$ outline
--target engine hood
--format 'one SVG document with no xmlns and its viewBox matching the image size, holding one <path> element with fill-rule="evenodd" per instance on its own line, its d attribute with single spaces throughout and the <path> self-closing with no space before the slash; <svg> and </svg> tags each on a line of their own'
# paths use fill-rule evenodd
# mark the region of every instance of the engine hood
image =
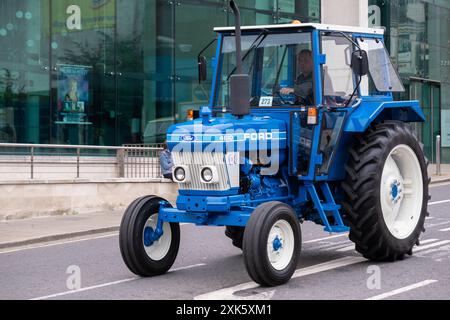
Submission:
<svg viewBox="0 0 450 320">
<path fill-rule="evenodd" d="M 284 121 L 267 116 L 246 116 L 241 119 L 238 119 L 230 115 L 226 115 L 222 118 L 211 118 L 206 121 L 201 119 L 197 119 L 193 121 L 172 125 L 167 132 L 167 142 L 170 150 L 177 148 L 190 149 L 194 148 L 199 149 L 224 147 L 228 149 L 231 148 L 236 151 L 249 151 L 265 149 L 285 149 L 287 137 L 286 132 L 286 125 Z"/>
</svg>

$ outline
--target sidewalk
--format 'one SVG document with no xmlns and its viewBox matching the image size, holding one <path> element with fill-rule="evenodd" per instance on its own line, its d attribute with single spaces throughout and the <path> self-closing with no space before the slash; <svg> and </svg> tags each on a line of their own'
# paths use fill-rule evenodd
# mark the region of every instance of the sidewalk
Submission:
<svg viewBox="0 0 450 320">
<path fill-rule="evenodd" d="M 29 245 L 31 244 L 89 235 L 107 232 L 117 232 L 122 218 L 123 210 L 118 211 L 108 211 L 85 214 L 60 216 L 56 216 L 18 220 L 0 221 L 0 249 Z M 450 182 L 450 164 L 441 165 L 441 175 L 437 177 L 435 165 L 430 165 L 428 171 L 432 180 L 431 183 Z"/>
<path fill-rule="evenodd" d="M 434 164 L 430 164 L 428 168 L 428 173 L 431 178 L 431 184 L 435 183 L 446 182 L 450 181 L 450 164 L 441 164 L 441 174 L 440 176 L 436 175 L 436 165 Z"/>
<path fill-rule="evenodd" d="M 108 212 L 101 212 L 75 215 L 57 216 L 4 221 L 0 222 L 0 249 L 28 245 L 36 243 L 51 241 L 100 233 L 117 231 L 122 217 L 123 211 L 112 211 Z"/>
</svg>

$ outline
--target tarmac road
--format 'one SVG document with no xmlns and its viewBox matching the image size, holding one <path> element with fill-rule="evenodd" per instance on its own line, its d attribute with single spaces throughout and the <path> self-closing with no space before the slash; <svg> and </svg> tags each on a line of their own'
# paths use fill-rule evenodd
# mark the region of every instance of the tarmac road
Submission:
<svg viewBox="0 0 450 320">
<path fill-rule="evenodd" d="M 420 247 L 414 247 L 414 255 L 394 263 L 373 263 L 362 258 L 354 249 L 346 234 L 331 235 L 322 231 L 322 227 L 309 223 L 302 224 L 303 244 L 297 272 L 288 284 L 274 288 L 262 288 L 252 282 L 245 269 L 241 251 L 231 245 L 231 241 L 224 236 L 224 228 L 200 227 L 189 225 L 181 225 L 181 245 L 177 259 L 171 271 L 165 275 L 151 278 L 140 278 L 133 275 L 123 263 L 118 246 L 118 233 L 112 233 L 16 248 L 0 249 L 0 299 L 221 299 L 387 299 L 450 299 L 450 184 L 431 185 L 432 198 L 429 204 L 430 217 L 426 221 L 426 232 L 422 235 Z M 74 288 L 73 279 L 80 279 L 81 289 Z"/>
</svg>

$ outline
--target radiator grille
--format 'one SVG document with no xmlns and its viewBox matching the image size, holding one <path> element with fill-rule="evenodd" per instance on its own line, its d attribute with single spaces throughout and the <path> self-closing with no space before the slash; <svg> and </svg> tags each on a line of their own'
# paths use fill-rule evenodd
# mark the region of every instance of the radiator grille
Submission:
<svg viewBox="0 0 450 320">
<path fill-rule="evenodd" d="M 173 161 L 175 166 L 180 165 L 187 166 L 190 173 L 190 181 L 185 183 L 179 183 L 179 188 L 189 190 L 226 190 L 230 189 L 230 186 L 227 169 L 225 161 L 225 154 L 217 152 L 213 153 L 207 152 L 172 152 Z M 201 171 L 201 167 L 207 165 L 216 166 L 219 177 L 218 183 L 212 184 L 203 183 L 200 177 Z"/>
</svg>

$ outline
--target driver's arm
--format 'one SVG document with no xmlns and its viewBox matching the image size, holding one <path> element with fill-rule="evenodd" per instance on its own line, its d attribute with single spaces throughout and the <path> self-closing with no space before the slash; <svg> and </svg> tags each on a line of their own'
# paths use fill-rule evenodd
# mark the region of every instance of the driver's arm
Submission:
<svg viewBox="0 0 450 320">
<path fill-rule="evenodd" d="M 313 92 L 313 82 L 311 81 L 305 81 L 299 84 L 294 86 L 293 93 L 298 97 L 303 97 L 305 98 L 309 96 L 312 96 Z"/>
</svg>

